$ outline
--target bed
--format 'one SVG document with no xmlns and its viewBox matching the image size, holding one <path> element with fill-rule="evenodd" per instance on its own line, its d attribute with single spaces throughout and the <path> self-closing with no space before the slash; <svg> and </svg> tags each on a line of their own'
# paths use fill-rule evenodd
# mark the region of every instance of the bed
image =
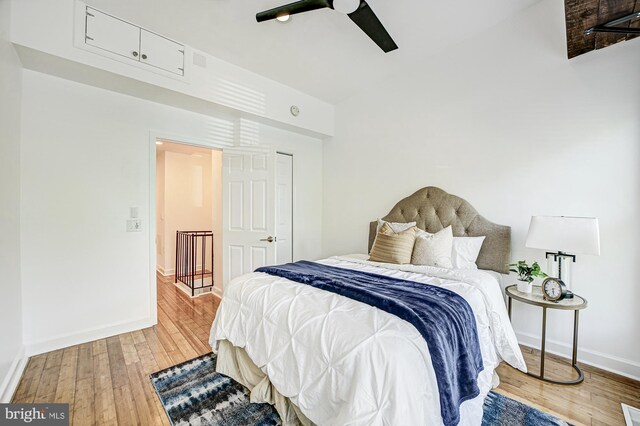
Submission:
<svg viewBox="0 0 640 426">
<path fill-rule="evenodd" d="M 510 228 L 487 221 L 467 201 L 434 187 L 426 187 L 397 203 L 384 220 L 390 222 L 416 222 L 420 229 L 433 233 L 450 226 L 456 237 L 486 237 L 476 261 L 478 269 L 448 269 L 430 266 L 371 262 L 368 255 L 336 256 L 313 263 L 318 270 L 358 277 L 369 275 L 390 284 L 410 284 L 412 289 L 421 288 L 465 302 L 474 323 L 472 340 L 477 342 L 477 370 L 473 384 L 475 391 L 466 398 L 459 398 L 455 414 L 445 410 L 448 394 L 443 392 L 445 375 L 449 381 L 450 370 L 444 370 L 436 354 L 443 351 L 430 342 L 421 327 L 400 315 L 344 295 L 290 279 L 291 270 L 281 269 L 282 274 L 255 272 L 236 278 L 227 286 L 211 330 L 210 344 L 218 356 L 217 371 L 235 379 L 251 390 L 251 401 L 273 403 L 285 424 L 353 425 L 446 424 L 477 425 L 481 423 L 483 401 L 490 389 L 499 383 L 495 369 L 502 360 L 523 371 L 526 367 L 508 318 L 500 285 L 495 276 L 506 272 L 510 253 Z M 369 246 L 371 250 L 377 231 L 377 221 L 370 224 Z M 474 351 L 456 343 L 457 358 Z M 457 342 L 456 336 L 452 336 L 443 343 Z"/>
</svg>

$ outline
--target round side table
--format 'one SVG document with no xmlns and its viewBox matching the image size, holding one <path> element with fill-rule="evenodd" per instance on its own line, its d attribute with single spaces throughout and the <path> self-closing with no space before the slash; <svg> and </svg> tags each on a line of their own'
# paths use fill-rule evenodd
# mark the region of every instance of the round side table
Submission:
<svg viewBox="0 0 640 426">
<path fill-rule="evenodd" d="M 505 292 L 508 298 L 508 309 L 509 317 L 511 320 L 512 302 L 514 299 L 524 303 L 540 307 L 543 309 L 542 322 L 541 352 L 540 371 L 539 375 L 528 372 L 526 374 L 539 379 L 556 384 L 571 385 L 581 383 L 584 379 L 584 375 L 577 363 L 577 347 L 579 316 L 579 311 L 587 307 L 587 300 L 575 294 L 573 298 L 560 300 L 559 302 L 550 301 L 545 299 L 542 290 L 540 286 L 533 286 L 532 293 L 523 293 L 517 290 L 516 284 L 506 287 Z M 544 377 L 546 336 L 546 323 L 547 309 L 570 310 L 574 310 L 574 321 L 573 338 L 572 359 L 571 361 L 573 369 L 578 373 L 578 378 L 574 380 L 562 381 Z"/>
</svg>

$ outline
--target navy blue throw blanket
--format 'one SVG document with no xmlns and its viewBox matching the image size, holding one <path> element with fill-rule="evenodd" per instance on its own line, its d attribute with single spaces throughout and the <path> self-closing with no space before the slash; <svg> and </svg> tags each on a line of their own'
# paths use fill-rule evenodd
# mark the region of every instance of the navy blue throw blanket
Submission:
<svg viewBox="0 0 640 426">
<path fill-rule="evenodd" d="M 344 296 L 380 309 L 392 314 L 414 325 L 427 343 L 435 372 L 440 400 L 441 414 L 445 425 L 457 425 L 460 419 L 460 404 L 479 395 L 477 380 L 478 375 L 483 369 L 483 365 L 474 315 L 468 303 L 459 295 L 449 290 L 427 284 L 398 279 L 376 274 L 334 267 L 306 261 L 301 261 L 284 265 L 259 268 L 255 271 L 281 277 Z"/>
</svg>

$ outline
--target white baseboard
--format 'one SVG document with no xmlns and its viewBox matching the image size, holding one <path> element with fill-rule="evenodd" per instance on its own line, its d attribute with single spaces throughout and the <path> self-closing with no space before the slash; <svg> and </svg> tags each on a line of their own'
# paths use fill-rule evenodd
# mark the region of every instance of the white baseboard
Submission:
<svg viewBox="0 0 640 426">
<path fill-rule="evenodd" d="M 159 266 L 157 266 L 156 269 L 158 273 L 165 277 L 167 276 L 174 275 L 175 271 L 175 270 L 171 268 L 169 269 L 164 269 L 163 267 Z"/>
<path fill-rule="evenodd" d="M 223 291 L 219 288 L 214 285 L 214 287 L 212 289 L 212 293 L 216 296 L 220 298 L 222 298 L 223 294 Z"/>
<path fill-rule="evenodd" d="M 170 276 L 175 274 L 175 269 L 173 268 L 166 269 L 158 265 L 155 270 L 163 276 Z M 196 266 L 196 270 L 200 270 L 201 266 L 202 265 L 198 264 Z"/>
<path fill-rule="evenodd" d="M 633 361 L 595 351 L 578 347 L 578 361 L 595 367 L 628 377 L 635 380 L 640 380 L 640 364 Z M 546 352 L 567 358 L 571 357 L 572 346 L 555 340 L 546 339 Z M 536 349 L 540 349 L 541 343 L 539 335 L 521 332 L 516 332 L 519 343 Z"/>
<path fill-rule="evenodd" d="M 17 388 L 25 368 L 27 364 L 28 358 L 25 353 L 25 348 L 22 344 L 19 351 L 9 369 L 5 378 L 0 386 L 0 403 L 9 403 Z"/>
<path fill-rule="evenodd" d="M 96 340 L 153 326 L 156 322 L 150 318 L 144 318 L 142 319 L 115 324 L 104 327 L 82 331 L 82 332 L 58 336 L 50 339 L 33 342 L 25 342 L 25 351 L 27 356 L 32 356 Z"/>
</svg>

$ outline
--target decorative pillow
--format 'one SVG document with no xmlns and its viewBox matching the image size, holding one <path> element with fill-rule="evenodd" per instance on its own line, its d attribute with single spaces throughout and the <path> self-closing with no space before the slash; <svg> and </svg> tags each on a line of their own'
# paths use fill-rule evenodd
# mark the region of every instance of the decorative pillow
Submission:
<svg viewBox="0 0 640 426">
<path fill-rule="evenodd" d="M 416 232 L 416 228 L 412 227 L 403 231 L 396 233 L 388 223 L 384 223 L 378 232 L 372 248 L 369 261 L 399 264 L 406 264 L 410 263 L 414 245 Z"/>
<path fill-rule="evenodd" d="M 415 243 L 411 260 L 411 264 L 434 266 L 449 269 L 453 267 L 452 260 L 453 243 L 454 239 L 451 226 L 449 226 L 434 234 L 430 234 L 426 232 L 420 231 L 416 237 Z"/>
<path fill-rule="evenodd" d="M 399 222 L 387 222 L 383 220 L 379 219 L 378 218 L 378 223 L 376 232 L 380 232 L 381 227 L 386 223 L 389 224 L 389 225 L 394 233 L 398 233 L 406 230 L 415 226 L 416 226 L 416 222 L 401 223 Z"/>
<path fill-rule="evenodd" d="M 451 257 L 453 268 L 458 269 L 478 269 L 476 263 L 480 251 L 485 237 L 484 235 L 479 237 L 453 237 L 453 241 Z M 435 235 L 420 229 L 418 229 L 416 238 L 427 236 Z"/>
<path fill-rule="evenodd" d="M 485 236 L 479 237 L 457 237 L 453 238 L 453 246 L 452 259 L 453 267 L 459 269 L 477 269 L 476 261 L 482 246 Z"/>
</svg>

